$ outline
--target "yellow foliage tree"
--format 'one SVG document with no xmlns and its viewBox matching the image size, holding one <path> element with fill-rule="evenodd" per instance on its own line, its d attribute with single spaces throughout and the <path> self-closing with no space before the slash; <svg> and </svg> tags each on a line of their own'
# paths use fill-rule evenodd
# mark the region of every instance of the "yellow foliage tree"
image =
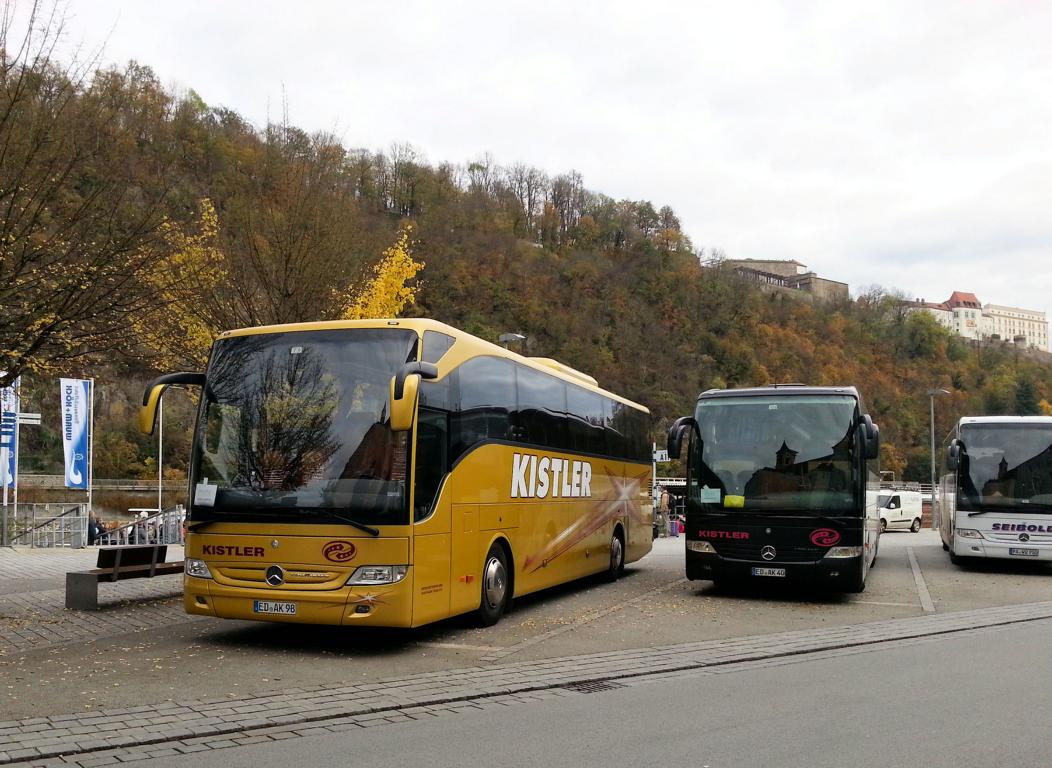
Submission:
<svg viewBox="0 0 1052 768">
<path fill-rule="evenodd" d="M 410 237 L 412 226 L 407 224 L 401 231 L 396 242 L 384 251 L 382 258 L 374 267 L 372 277 L 357 290 L 352 286 L 336 297 L 338 301 L 343 297 L 350 296 L 340 316 L 344 319 L 357 319 L 395 317 L 410 303 L 416 299 L 417 286 L 408 284 L 426 264 L 412 258 Z"/>
<path fill-rule="evenodd" d="M 147 277 L 159 298 L 153 311 L 136 317 L 132 323 L 134 329 L 147 346 L 153 350 L 160 368 L 170 368 L 186 365 L 201 367 L 205 364 L 212 342 L 221 330 L 210 322 L 206 304 L 217 295 L 219 286 L 229 281 L 222 252 L 218 249 L 219 223 L 215 208 L 209 199 L 200 200 L 200 212 L 195 231 L 189 231 L 168 219 L 161 224 L 160 233 L 169 253 L 168 257 L 158 262 Z"/>
<path fill-rule="evenodd" d="M 1052 416 L 1052 404 L 1046 399 L 1041 399 L 1039 403 L 1039 407 L 1042 415 L 1048 416 Z"/>
</svg>

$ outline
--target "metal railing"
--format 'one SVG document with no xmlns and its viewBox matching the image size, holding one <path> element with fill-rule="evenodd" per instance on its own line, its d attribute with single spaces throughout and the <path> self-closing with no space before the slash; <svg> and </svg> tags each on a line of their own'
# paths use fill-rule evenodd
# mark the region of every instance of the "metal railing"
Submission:
<svg viewBox="0 0 1052 768">
<path fill-rule="evenodd" d="M 181 505 L 177 505 L 146 516 L 103 532 L 96 538 L 95 544 L 108 546 L 113 545 L 146 544 L 183 544 L 185 536 L 184 528 L 185 518 L 185 508 Z"/>
<path fill-rule="evenodd" d="M 19 505 L 8 518 L 8 544 L 45 548 L 64 547 L 77 548 L 84 547 L 87 542 L 88 512 L 86 506 L 81 504 L 28 503 Z"/>
<path fill-rule="evenodd" d="M 93 478 L 92 485 L 94 490 L 154 491 L 158 488 L 156 479 L 119 479 Z M 19 476 L 20 487 L 31 487 L 49 489 L 65 489 L 65 477 L 61 475 L 31 474 L 24 473 Z M 161 486 L 165 492 L 173 492 L 186 491 L 186 481 L 179 481 L 173 482 L 167 481 Z"/>
</svg>

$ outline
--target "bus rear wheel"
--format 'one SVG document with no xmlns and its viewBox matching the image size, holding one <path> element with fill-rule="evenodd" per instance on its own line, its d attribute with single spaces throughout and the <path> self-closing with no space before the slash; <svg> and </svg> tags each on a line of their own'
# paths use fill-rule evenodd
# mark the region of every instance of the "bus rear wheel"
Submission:
<svg viewBox="0 0 1052 768">
<path fill-rule="evenodd" d="M 608 568 L 604 575 L 606 581 L 612 582 L 617 580 L 622 574 L 624 570 L 625 560 L 624 545 L 620 533 L 620 529 L 616 529 L 612 535 L 609 551 L 609 561 Z"/>
<path fill-rule="evenodd" d="M 508 575 L 507 558 L 502 546 L 495 542 L 490 548 L 483 565 L 480 605 L 476 613 L 476 623 L 480 626 L 487 627 L 496 624 L 504 613 L 508 605 L 510 580 Z"/>
</svg>

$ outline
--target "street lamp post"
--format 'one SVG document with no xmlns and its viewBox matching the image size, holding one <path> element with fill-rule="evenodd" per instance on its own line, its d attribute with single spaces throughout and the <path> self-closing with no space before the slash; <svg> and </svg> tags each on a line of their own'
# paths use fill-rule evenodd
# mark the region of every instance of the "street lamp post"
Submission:
<svg viewBox="0 0 1052 768">
<path fill-rule="evenodd" d="M 158 512 L 163 511 L 163 408 L 163 394 L 158 400 Z"/>
<path fill-rule="evenodd" d="M 934 410 L 934 400 L 936 396 L 949 395 L 950 391 L 940 388 L 927 390 L 930 402 L 930 439 L 931 441 L 930 466 L 931 498 L 933 507 L 934 505 L 936 473 L 935 462 L 935 433 Z"/>
</svg>

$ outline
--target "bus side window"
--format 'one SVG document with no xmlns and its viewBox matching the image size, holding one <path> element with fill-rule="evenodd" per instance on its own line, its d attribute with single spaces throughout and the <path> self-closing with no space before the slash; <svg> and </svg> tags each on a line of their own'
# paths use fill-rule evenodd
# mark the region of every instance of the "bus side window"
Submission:
<svg viewBox="0 0 1052 768">
<path fill-rule="evenodd" d="M 448 413 L 428 408 L 422 406 L 419 411 L 416 441 L 414 499 L 414 521 L 418 522 L 428 516 L 443 478 L 449 470 L 448 443 Z"/>
<path fill-rule="evenodd" d="M 477 443 L 488 440 L 507 440 L 509 436 L 510 412 L 515 409 L 516 399 L 514 369 L 510 361 L 498 358 L 480 357 L 468 361 L 459 368 L 459 400 L 452 426 L 452 439 L 453 455 L 458 457 Z"/>
<path fill-rule="evenodd" d="M 517 440 L 559 450 L 565 450 L 567 446 L 567 425 L 564 416 L 566 409 L 566 388 L 564 382 L 552 376 L 523 366 L 517 366 L 517 406 L 512 419 L 513 437 Z"/>
<path fill-rule="evenodd" d="M 570 414 L 567 426 L 568 450 L 601 455 L 606 453 L 603 398 L 597 394 L 570 384 L 567 388 L 567 408 Z"/>
<path fill-rule="evenodd" d="M 423 362 L 434 363 L 438 363 L 455 341 L 454 337 L 448 335 L 437 331 L 425 331 L 423 335 L 423 345 L 422 358 Z"/>
<path fill-rule="evenodd" d="M 617 401 L 608 401 L 607 424 L 606 434 L 607 440 L 607 448 L 610 455 L 617 458 L 628 459 L 632 458 L 631 415 L 631 409 Z"/>
</svg>

